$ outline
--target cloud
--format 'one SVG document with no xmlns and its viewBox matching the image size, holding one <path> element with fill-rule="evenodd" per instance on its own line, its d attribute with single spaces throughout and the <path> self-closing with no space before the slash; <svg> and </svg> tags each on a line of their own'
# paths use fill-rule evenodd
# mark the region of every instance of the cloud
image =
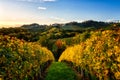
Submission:
<svg viewBox="0 0 120 80">
<path fill-rule="evenodd" d="M 55 2 L 57 0 L 42 0 L 40 1 L 47 2 Z"/>
<path fill-rule="evenodd" d="M 115 19 L 108 19 L 106 20 L 104 21 L 106 22 L 115 22 Z"/>
<path fill-rule="evenodd" d="M 46 10 L 48 8 L 39 6 L 38 9 L 41 10 Z"/>
<path fill-rule="evenodd" d="M 114 19 L 109 19 L 105 21 L 108 22 L 113 22 L 117 23 L 120 22 L 120 20 Z"/>
<path fill-rule="evenodd" d="M 32 2 L 37 1 L 35 0 L 17 0 L 20 1 Z"/>
<path fill-rule="evenodd" d="M 17 1 L 21 1 L 32 2 L 55 2 L 57 0 L 19 0 Z"/>
<path fill-rule="evenodd" d="M 57 17 L 51 16 L 53 17 L 49 17 L 52 19 L 56 21 L 65 21 L 65 19 Z"/>
</svg>

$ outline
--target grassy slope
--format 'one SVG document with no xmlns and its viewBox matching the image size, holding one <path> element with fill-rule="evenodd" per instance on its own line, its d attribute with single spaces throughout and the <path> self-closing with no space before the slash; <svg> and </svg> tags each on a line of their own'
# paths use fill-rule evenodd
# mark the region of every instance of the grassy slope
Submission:
<svg viewBox="0 0 120 80">
<path fill-rule="evenodd" d="M 74 71 L 64 63 L 59 62 L 56 62 L 52 63 L 52 65 L 48 68 L 48 72 L 46 77 L 45 80 L 76 80 L 76 76 Z"/>
</svg>

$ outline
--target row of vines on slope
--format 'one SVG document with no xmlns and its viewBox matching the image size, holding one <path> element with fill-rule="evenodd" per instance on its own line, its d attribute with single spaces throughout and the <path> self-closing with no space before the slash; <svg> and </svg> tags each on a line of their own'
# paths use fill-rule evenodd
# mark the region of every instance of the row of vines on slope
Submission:
<svg viewBox="0 0 120 80">
<path fill-rule="evenodd" d="M 24 40 L 20 40 L 16 38 L 7 36 L 4 36 L 0 35 L 0 75 L 2 75 L 4 79 L 5 80 L 33 80 L 36 78 L 34 77 L 40 76 L 41 72 L 41 70 L 40 66 L 46 62 L 48 61 L 52 61 L 54 60 L 54 56 L 53 55 L 50 51 L 43 47 L 42 47 L 39 45 L 35 43 L 33 43 L 25 42 Z"/>
<path fill-rule="evenodd" d="M 120 28 L 112 30 L 103 30 L 93 31 L 95 32 L 91 31 L 90 34 L 91 34 L 90 38 L 83 42 L 82 42 L 78 45 L 72 46 L 74 47 L 69 47 L 64 51 L 59 59 L 59 61 L 68 61 L 74 63 L 74 65 L 84 70 L 92 75 L 93 75 L 100 79 L 101 80 L 108 80 L 112 79 L 116 80 L 120 79 Z"/>
</svg>

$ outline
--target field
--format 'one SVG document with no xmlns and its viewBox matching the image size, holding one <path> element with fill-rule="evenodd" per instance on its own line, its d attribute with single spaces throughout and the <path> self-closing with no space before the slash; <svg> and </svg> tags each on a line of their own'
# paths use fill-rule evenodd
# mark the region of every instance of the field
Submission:
<svg viewBox="0 0 120 80">
<path fill-rule="evenodd" d="M 120 23 L 108 23 L 92 21 L 88 21 L 88 22 L 79 23 L 75 22 L 68 23 L 63 25 L 62 24 L 50 25 L 51 26 L 43 25 L 43 26 L 36 24 L 26 25 L 20 26 L 22 27 L 10 28 L 1 28 L 0 31 L 0 79 L 7 80 L 119 80 L 120 78 Z M 33 26 L 37 25 L 37 27 Z"/>
</svg>

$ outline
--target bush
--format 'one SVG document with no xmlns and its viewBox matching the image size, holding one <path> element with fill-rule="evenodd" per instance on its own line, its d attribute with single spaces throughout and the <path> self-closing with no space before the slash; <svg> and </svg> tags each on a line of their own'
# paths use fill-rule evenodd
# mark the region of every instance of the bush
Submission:
<svg viewBox="0 0 120 80">
<path fill-rule="evenodd" d="M 29 43 L 22 40 L 17 39 L 13 37 L 5 36 L 0 35 L 0 75 L 3 75 L 4 79 L 5 80 L 34 80 L 35 77 L 40 76 L 41 72 L 41 70 L 40 66 L 44 63 L 48 61 L 53 61 L 54 59 L 54 58 L 51 52 L 45 48 L 44 48 L 39 45 L 35 43 Z"/>
<path fill-rule="evenodd" d="M 57 40 L 56 41 L 53 46 L 52 49 L 53 54 L 54 54 L 56 60 L 58 60 L 63 51 L 65 50 L 66 46 L 65 42 L 59 39 Z"/>
</svg>

